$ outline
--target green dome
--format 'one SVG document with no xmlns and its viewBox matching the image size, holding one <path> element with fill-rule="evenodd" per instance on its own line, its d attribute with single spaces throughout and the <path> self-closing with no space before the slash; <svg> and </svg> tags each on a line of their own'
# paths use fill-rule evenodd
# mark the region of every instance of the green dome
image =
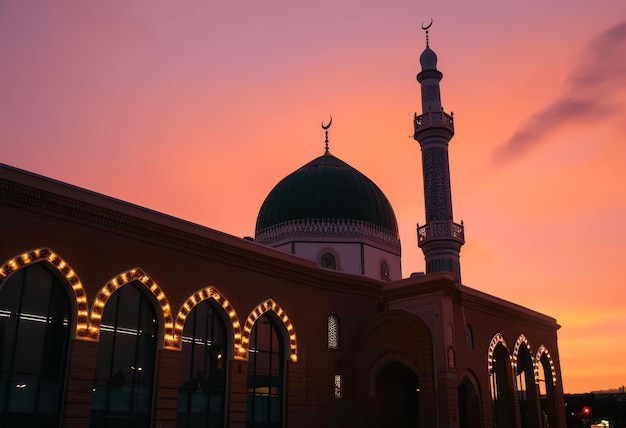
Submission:
<svg viewBox="0 0 626 428">
<path fill-rule="evenodd" d="M 328 153 L 315 159 L 281 180 L 269 194 L 262 205 L 257 218 L 256 229 L 257 234 L 266 228 L 290 221 L 324 219 L 324 220 L 359 221 L 367 223 L 397 238 L 398 232 L 396 217 L 388 200 L 381 190 L 367 177 L 346 163 Z"/>
</svg>

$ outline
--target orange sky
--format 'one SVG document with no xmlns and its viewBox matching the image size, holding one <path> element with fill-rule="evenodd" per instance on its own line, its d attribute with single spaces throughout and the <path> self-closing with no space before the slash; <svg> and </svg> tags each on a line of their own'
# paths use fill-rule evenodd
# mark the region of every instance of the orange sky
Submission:
<svg viewBox="0 0 626 428">
<path fill-rule="evenodd" d="M 438 55 L 444 108 L 455 113 L 456 135 L 449 146 L 455 221 L 465 221 L 466 241 L 461 257 L 464 284 L 554 316 L 562 326 L 558 339 L 566 393 L 619 387 L 626 383 L 626 294 L 624 290 L 626 243 L 626 172 L 626 4 L 623 0 L 527 2 L 422 2 L 404 0 L 295 2 L 284 0 L 228 2 L 155 0 L 138 2 L 26 1 L 0 5 L 0 161 L 240 236 L 253 235 L 257 212 L 266 195 L 281 178 L 324 152 L 322 121 L 334 116 L 329 140 L 332 153 L 370 177 L 385 192 L 396 211 L 403 243 L 403 275 L 424 270 L 423 256 L 416 245 L 415 224 L 425 222 L 419 145 L 411 138 L 413 113 L 421 108 L 416 74 L 425 39 L 419 25 L 434 18 L 430 45 Z"/>
</svg>

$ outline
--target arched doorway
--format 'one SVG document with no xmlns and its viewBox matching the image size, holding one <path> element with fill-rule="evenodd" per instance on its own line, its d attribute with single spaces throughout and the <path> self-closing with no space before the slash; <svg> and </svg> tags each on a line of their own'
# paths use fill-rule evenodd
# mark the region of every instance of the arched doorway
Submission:
<svg viewBox="0 0 626 428">
<path fill-rule="evenodd" d="M 392 361 L 381 369 L 376 376 L 376 395 L 379 405 L 379 414 L 380 426 L 386 427 L 413 428 L 418 427 L 419 411 L 419 391 L 418 376 L 409 368 L 400 362 Z"/>
<path fill-rule="evenodd" d="M 458 386 L 459 416 L 460 428 L 481 428 L 482 426 L 480 410 L 480 404 L 479 395 L 474 386 L 468 377 L 464 377 Z"/>
<path fill-rule="evenodd" d="M 61 425 L 61 405 L 63 397 L 69 340 L 72 321 L 70 298 L 66 286 L 45 263 L 35 263 L 17 271 L 5 282 L 0 290 L 0 426 L 40 427 Z"/>
</svg>

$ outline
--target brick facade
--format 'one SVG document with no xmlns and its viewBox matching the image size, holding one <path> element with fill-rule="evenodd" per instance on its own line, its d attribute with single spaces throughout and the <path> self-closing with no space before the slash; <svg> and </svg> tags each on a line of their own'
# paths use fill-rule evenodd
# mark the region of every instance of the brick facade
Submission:
<svg viewBox="0 0 626 428">
<path fill-rule="evenodd" d="M 285 355 L 283 425 L 291 427 L 380 426 L 394 417 L 387 412 L 406 412 L 395 418 L 402 424 L 412 420 L 407 409 L 415 407 L 418 426 L 493 426 L 494 415 L 489 383 L 488 351 L 495 334 L 501 333 L 511 357 L 520 334 L 527 338 L 532 358 L 542 344 L 548 351 L 556 372 L 551 427 L 566 426 L 557 341 L 558 324 L 552 318 L 460 285 L 450 273 L 439 273 L 390 282 L 321 269 L 315 263 L 241 239 L 12 168 L 0 166 L 0 288 L 9 281 L 12 273 L 35 262 L 21 255 L 34 249 L 49 249 L 71 267 L 85 293 L 90 315 L 102 287 L 124 272 L 138 268 L 163 292 L 163 297 L 144 287 L 160 318 L 152 417 L 152 426 L 167 428 L 176 426 L 181 362 L 180 341 L 167 333 L 168 320 L 162 309 L 168 307 L 174 320 L 184 302 L 204 287 L 215 287 L 227 301 L 242 326 L 258 305 L 271 299 L 285 313 L 274 316 L 281 321 L 281 333 L 288 349 Z M 81 333 L 77 317 L 72 318 L 61 420 L 62 427 L 89 426 L 93 383 L 99 343 L 95 338 Z M 227 427 L 246 427 L 248 362 L 232 344 L 237 343 L 232 324 L 233 315 L 223 312 L 232 347 L 226 350 L 227 361 L 225 419 Z M 465 380 L 475 387 L 478 419 L 469 422 L 460 415 L 459 386 Z M 334 313 L 339 321 L 339 349 L 327 348 L 327 318 Z M 388 403 L 380 394 L 383 389 L 414 398 L 415 404 Z M 77 293 L 61 268 L 46 259 L 34 261 L 45 264 L 65 281 L 69 296 Z M 402 392 L 401 376 L 416 378 L 417 389 Z M 333 378 L 338 373 L 342 379 L 341 398 L 333 398 Z M 513 393 L 517 425 L 522 426 L 517 391 Z M 535 414 L 531 426 L 540 426 L 541 415 Z M 472 336 L 469 344 L 466 332 L 470 325 Z M 77 299 L 73 297 L 73 308 L 78 311 Z M 294 330 L 290 334 L 285 318 Z M 380 377 L 388 372 L 390 379 Z"/>
</svg>

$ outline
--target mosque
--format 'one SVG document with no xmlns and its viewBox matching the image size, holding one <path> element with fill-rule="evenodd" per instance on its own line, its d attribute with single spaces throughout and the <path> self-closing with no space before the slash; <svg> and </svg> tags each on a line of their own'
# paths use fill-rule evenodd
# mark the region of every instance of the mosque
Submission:
<svg viewBox="0 0 626 428">
<path fill-rule="evenodd" d="M 255 238 L 240 238 L 9 166 L 0 164 L 0 427 L 172 427 L 566 427 L 556 319 L 462 285 L 460 251 L 465 239 L 464 225 L 453 220 L 448 147 L 454 132 L 454 117 L 442 109 L 437 57 L 431 47 L 427 44 L 420 58 L 421 114 L 414 114 L 414 137 L 421 147 L 426 220 L 417 229 L 417 244 L 425 254 L 426 273 L 402 279 L 400 242 L 395 214 L 386 196 L 370 179 L 328 151 L 328 122 L 326 126 L 326 151 L 280 181 L 267 196 L 257 216 Z"/>
</svg>

